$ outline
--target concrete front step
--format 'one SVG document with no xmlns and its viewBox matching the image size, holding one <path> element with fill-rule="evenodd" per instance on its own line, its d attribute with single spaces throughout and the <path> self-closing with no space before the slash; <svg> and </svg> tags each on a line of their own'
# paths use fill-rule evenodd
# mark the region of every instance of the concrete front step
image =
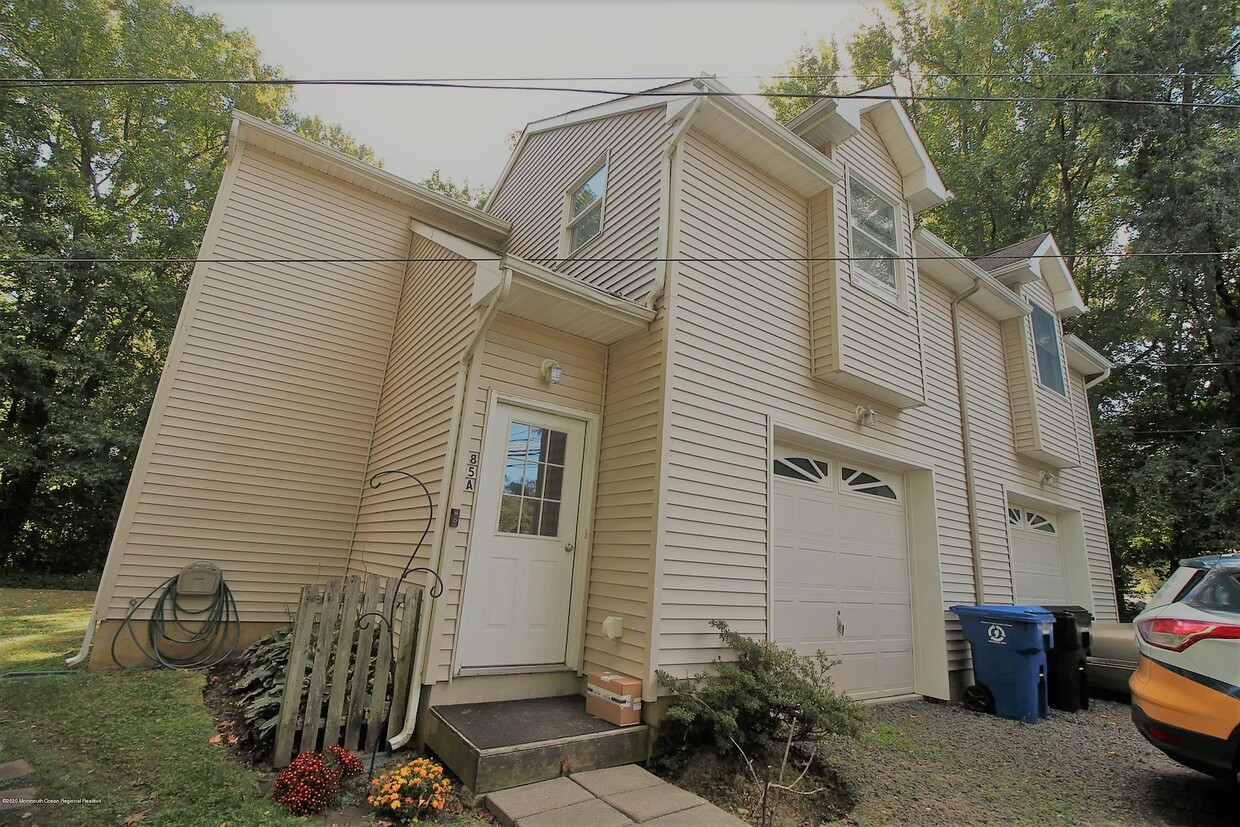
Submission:
<svg viewBox="0 0 1240 827">
<path fill-rule="evenodd" d="M 638 824 L 660 827 L 745 827 L 744 823 L 697 796 L 668 783 L 641 768 L 629 765 L 581 773 L 487 794 L 486 805 L 502 827 L 577 827 L 584 824 L 593 827 L 622 827 Z"/>
<path fill-rule="evenodd" d="M 477 795 L 561 777 L 567 771 L 576 772 L 624 765 L 647 759 L 650 733 L 647 725 L 619 728 L 586 714 L 582 696 L 563 697 L 437 707 L 431 708 L 426 731 L 426 745 Z"/>
</svg>

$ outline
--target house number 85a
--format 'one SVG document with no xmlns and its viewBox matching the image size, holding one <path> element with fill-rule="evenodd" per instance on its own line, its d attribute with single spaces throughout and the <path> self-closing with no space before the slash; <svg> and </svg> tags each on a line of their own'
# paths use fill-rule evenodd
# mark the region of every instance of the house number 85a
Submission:
<svg viewBox="0 0 1240 827">
<path fill-rule="evenodd" d="M 469 452 L 468 459 L 468 463 L 465 475 L 463 490 L 468 493 L 473 493 L 476 489 L 476 485 L 479 463 L 479 452 Z"/>
</svg>

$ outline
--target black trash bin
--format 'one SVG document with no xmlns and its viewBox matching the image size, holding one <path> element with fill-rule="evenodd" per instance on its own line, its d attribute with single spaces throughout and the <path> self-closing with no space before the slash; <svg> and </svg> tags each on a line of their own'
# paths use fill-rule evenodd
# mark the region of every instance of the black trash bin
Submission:
<svg viewBox="0 0 1240 827">
<path fill-rule="evenodd" d="M 1053 633 L 1054 646 L 1047 654 L 1048 664 L 1048 703 L 1051 708 L 1072 712 L 1088 709 L 1089 705 L 1087 659 L 1090 643 L 1092 614 L 1081 606 L 1042 606 L 1055 617 Z"/>
</svg>

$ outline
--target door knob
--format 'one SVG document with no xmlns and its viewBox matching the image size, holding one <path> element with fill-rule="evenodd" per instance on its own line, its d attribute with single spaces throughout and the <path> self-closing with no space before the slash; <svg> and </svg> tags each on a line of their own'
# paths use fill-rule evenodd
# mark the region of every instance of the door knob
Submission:
<svg viewBox="0 0 1240 827">
<path fill-rule="evenodd" d="M 564 551 L 567 553 L 572 553 L 575 549 L 575 544 L 570 542 L 564 545 Z"/>
</svg>

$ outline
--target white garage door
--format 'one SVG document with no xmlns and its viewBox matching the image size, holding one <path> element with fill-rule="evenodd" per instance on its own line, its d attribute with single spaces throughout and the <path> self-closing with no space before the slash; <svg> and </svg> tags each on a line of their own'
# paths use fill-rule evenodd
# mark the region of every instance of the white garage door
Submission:
<svg viewBox="0 0 1240 827">
<path fill-rule="evenodd" d="M 1058 522 L 1053 514 L 1011 505 L 1008 516 L 1016 603 L 1029 605 L 1069 603 L 1064 556 Z"/>
<path fill-rule="evenodd" d="M 841 663 L 830 672 L 835 685 L 860 700 L 913 693 L 913 655 L 908 545 L 902 481 L 897 474 L 862 467 L 852 462 L 817 457 L 794 451 L 778 451 L 774 462 L 775 484 L 772 633 L 776 642 L 808 655 L 820 649 Z"/>
</svg>

